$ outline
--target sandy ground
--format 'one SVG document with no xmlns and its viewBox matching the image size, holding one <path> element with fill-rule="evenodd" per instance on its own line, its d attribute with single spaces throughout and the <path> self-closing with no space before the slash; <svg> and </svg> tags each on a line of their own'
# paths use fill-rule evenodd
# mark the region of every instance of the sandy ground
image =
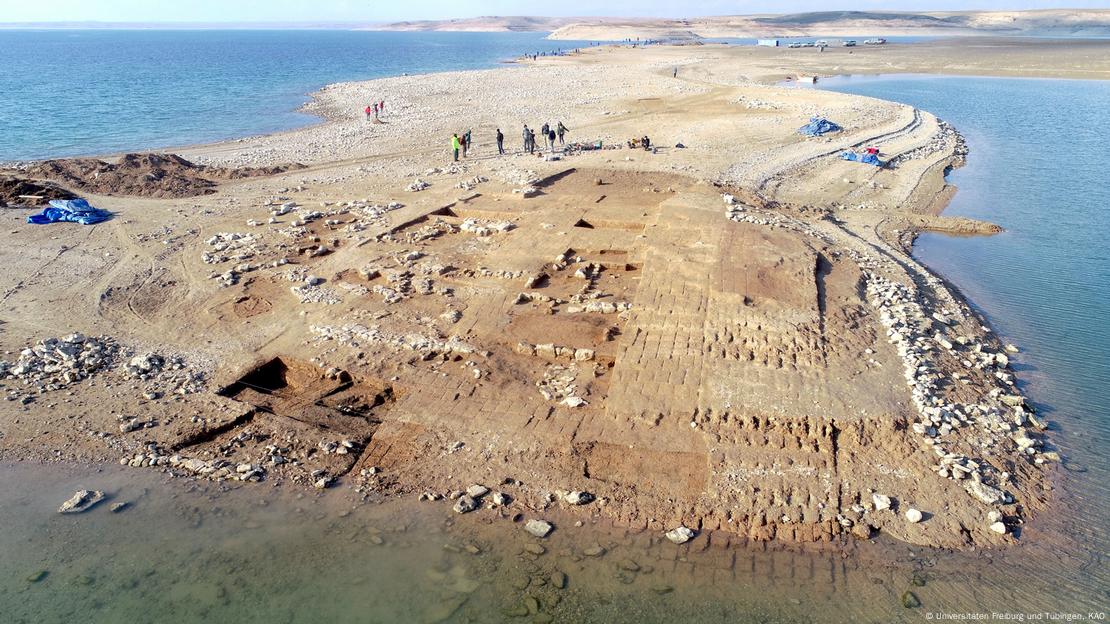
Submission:
<svg viewBox="0 0 1110 624">
<path fill-rule="evenodd" d="M 879 530 L 911 543 L 959 548 L 1009 543 L 1049 498 L 1052 446 L 1014 388 L 1005 350 L 967 305 L 906 253 L 916 230 L 989 231 L 992 225 L 936 216 L 948 193 L 942 173 L 963 158 L 959 133 L 925 111 L 871 99 L 755 83 L 789 72 L 780 59 L 723 48 L 601 49 L 497 70 L 406 77 L 330 86 L 312 104 L 328 122 L 289 133 L 182 150 L 191 161 L 220 166 L 310 165 L 280 176 L 224 182 L 215 194 L 184 199 L 90 196 L 116 218 L 94 227 L 26 225 L 24 210 L 5 209 L 4 245 L 18 250 L 0 281 L 6 399 L 0 406 L 0 459 L 111 461 L 198 478 L 355 489 L 449 501 L 477 482 L 497 490 L 476 503 L 509 512 L 551 508 L 661 531 L 679 526 L 794 542 L 869 537 Z M 609 146 L 550 159 L 521 153 L 521 126 L 567 124 L 569 139 Z M 839 159 L 840 151 L 874 145 L 895 167 L 880 169 Z M 794 131 L 817 112 L 841 124 L 845 131 L 811 140 Z M 474 151 L 456 165 L 447 150 L 449 135 L 469 129 L 475 134 Z M 387 101 L 382 123 L 370 123 L 360 112 L 370 98 Z M 623 145 L 646 134 L 659 148 L 655 153 Z M 498 158 L 491 139 L 500 126 L 510 154 Z M 942 63 L 959 48 L 921 48 Z M 24 352 L 38 340 L 84 334 Z M 838 70 L 815 60 L 806 72 Z"/>
</svg>

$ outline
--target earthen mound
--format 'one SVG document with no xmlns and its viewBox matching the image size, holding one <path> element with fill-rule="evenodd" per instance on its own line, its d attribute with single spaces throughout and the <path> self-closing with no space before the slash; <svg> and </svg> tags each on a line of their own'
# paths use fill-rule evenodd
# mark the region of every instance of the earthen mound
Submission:
<svg viewBox="0 0 1110 624">
<path fill-rule="evenodd" d="M 148 153 L 144 154 L 126 154 L 115 163 L 92 158 L 81 158 L 50 160 L 35 164 L 24 172 L 31 177 L 49 179 L 76 190 L 105 195 L 116 195 L 161 198 L 180 198 L 214 193 L 219 181 L 254 177 L 265 177 L 305 167 L 299 164 L 254 168 L 223 168 L 195 164 L 177 155 Z"/>
<path fill-rule="evenodd" d="M 69 199 L 75 197 L 72 193 L 54 184 L 47 182 L 40 182 L 14 177 L 0 176 L 0 207 L 34 207 L 54 199 Z"/>
</svg>

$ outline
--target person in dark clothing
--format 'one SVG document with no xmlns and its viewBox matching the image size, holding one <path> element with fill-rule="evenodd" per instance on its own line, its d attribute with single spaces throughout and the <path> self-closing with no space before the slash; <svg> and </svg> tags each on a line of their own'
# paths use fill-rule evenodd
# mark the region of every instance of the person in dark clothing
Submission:
<svg viewBox="0 0 1110 624">
<path fill-rule="evenodd" d="M 547 138 L 549 133 L 550 127 L 548 123 L 546 123 L 540 128 L 540 133 L 541 137 L 545 139 L 545 144 L 547 143 Z M 546 144 L 545 147 L 550 147 Z"/>
<path fill-rule="evenodd" d="M 536 134 L 534 129 L 529 131 L 530 136 L 529 141 L 529 153 L 532 154 L 535 152 L 536 146 Z"/>
<path fill-rule="evenodd" d="M 499 155 L 504 155 L 505 151 L 504 152 L 503 144 L 504 136 L 501 130 L 498 128 L 496 131 L 496 137 L 497 147 Z"/>
<path fill-rule="evenodd" d="M 466 158 L 470 149 L 471 134 L 470 129 L 463 134 L 462 139 L 462 154 L 464 158 Z"/>
<path fill-rule="evenodd" d="M 554 153 L 555 151 L 556 131 L 553 129 L 549 129 L 548 133 L 547 140 L 551 153 Z"/>
<path fill-rule="evenodd" d="M 642 146 L 644 150 L 651 150 L 651 143 L 650 138 L 645 135 L 641 140 Z"/>
<path fill-rule="evenodd" d="M 558 136 L 559 144 L 561 145 L 565 145 L 564 137 L 565 133 L 569 130 L 560 120 L 557 125 L 556 130 Z"/>
</svg>

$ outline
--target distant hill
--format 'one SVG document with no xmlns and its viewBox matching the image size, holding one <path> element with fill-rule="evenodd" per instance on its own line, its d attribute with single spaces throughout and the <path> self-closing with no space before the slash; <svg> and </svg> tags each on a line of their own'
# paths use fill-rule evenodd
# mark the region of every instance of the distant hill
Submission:
<svg viewBox="0 0 1110 624">
<path fill-rule="evenodd" d="M 869 20 L 894 22 L 908 21 L 930 26 L 942 26 L 948 24 L 951 17 L 945 18 L 930 14 L 920 13 L 921 14 L 893 12 L 888 13 L 876 12 L 848 11 L 825 11 L 796 14 L 788 14 L 754 18 L 754 21 L 765 24 L 778 24 L 798 26 L 803 25 L 823 25 L 846 21 Z"/>
<path fill-rule="evenodd" d="M 0 23 L 0 28 L 104 28 L 271 29 L 294 28 L 396 31 L 513 32 L 549 32 L 552 39 L 602 40 L 647 39 L 696 40 L 700 38 L 741 38 L 797 36 L 986 35 L 1082 37 L 1110 37 L 1110 9 L 1052 9 L 1024 11 L 906 12 L 880 11 L 827 11 L 774 15 L 770 14 L 671 19 L 594 17 L 487 16 L 444 20 L 405 21 L 385 24 L 373 23 L 162 23 L 80 22 Z"/>
<path fill-rule="evenodd" d="M 585 18 L 563 18 L 512 16 L 485 16 L 470 18 L 439 20 L 405 21 L 366 27 L 367 30 L 399 31 L 442 31 L 465 32 L 551 32 L 567 25 L 582 21 Z"/>
<path fill-rule="evenodd" d="M 1086 36 L 1110 36 L 1110 9 L 1064 10 L 1066 9 L 1024 11 L 904 12 L 831 11 L 778 15 L 730 16 L 683 19 L 650 19 L 638 20 L 598 18 L 579 21 L 559 28 L 550 35 L 551 39 L 620 40 L 628 38 L 653 39 L 676 29 L 689 31 L 701 37 L 724 38 L 743 38 L 784 36 L 903 35 L 985 35 L 1081 37 Z"/>
</svg>

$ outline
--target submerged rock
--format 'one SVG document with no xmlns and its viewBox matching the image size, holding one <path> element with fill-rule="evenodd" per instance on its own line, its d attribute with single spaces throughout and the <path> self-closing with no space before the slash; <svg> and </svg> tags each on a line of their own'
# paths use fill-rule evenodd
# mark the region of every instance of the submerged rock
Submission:
<svg viewBox="0 0 1110 624">
<path fill-rule="evenodd" d="M 58 512 L 63 514 L 72 513 L 80 513 L 88 510 L 104 499 L 105 495 L 100 491 L 81 490 L 73 494 L 75 495 L 66 501 L 59 507 Z"/>
<path fill-rule="evenodd" d="M 902 606 L 908 609 L 920 607 L 921 603 L 917 596 L 911 591 L 906 590 L 901 597 Z"/>
<path fill-rule="evenodd" d="M 696 535 L 695 531 L 684 526 L 680 526 L 665 533 L 665 537 L 674 544 L 683 544 L 692 539 Z"/>
<path fill-rule="evenodd" d="M 545 521 L 533 519 L 528 521 L 524 527 L 527 532 L 536 537 L 543 538 L 550 534 L 553 529 L 553 525 Z"/>
</svg>

